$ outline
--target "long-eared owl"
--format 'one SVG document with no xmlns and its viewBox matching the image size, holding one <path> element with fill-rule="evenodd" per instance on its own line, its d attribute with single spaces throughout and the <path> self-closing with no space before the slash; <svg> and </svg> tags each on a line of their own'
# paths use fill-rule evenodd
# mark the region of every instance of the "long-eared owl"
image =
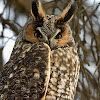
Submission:
<svg viewBox="0 0 100 100">
<path fill-rule="evenodd" d="M 75 9 L 75 8 L 74 4 L 69 4 L 65 9 L 60 16 L 48 15 L 45 14 L 40 1 L 36 0 L 32 2 L 32 8 L 31 12 L 32 16 L 29 18 L 22 31 L 20 32 L 15 44 L 14 48 L 9 61 L 5 64 L 3 69 L 0 73 L 0 100 L 73 100 L 74 98 L 75 93 L 79 75 L 80 64 L 79 63 L 79 58 L 77 52 L 77 51 L 70 27 L 69 28 L 68 22 L 72 19 Z"/>
</svg>

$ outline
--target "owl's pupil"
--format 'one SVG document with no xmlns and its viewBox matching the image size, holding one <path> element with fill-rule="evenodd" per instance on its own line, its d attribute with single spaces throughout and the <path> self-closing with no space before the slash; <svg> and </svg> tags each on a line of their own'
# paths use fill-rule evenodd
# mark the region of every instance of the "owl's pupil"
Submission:
<svg viewBox="0 0 100 100">
<path fill-rule="evenodd" d="M 42 34 L 37 30 L 36 31 L 34 34 L 34 36 L 38 38 L 42 38 Z"/>
<path fill-rule="evenodd" d="M 56 36 L 55 39 L 59 39 L 62 38 L 62 35 L 60 31 Z"/>
</svg>

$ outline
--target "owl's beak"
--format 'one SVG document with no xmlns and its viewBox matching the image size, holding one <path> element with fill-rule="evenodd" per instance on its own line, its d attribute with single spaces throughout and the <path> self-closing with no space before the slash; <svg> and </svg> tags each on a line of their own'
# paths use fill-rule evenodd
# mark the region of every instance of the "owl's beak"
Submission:
<svg viewBox="0 0 100 100">
<path fill-rule="evenodd" d="M 52 50 L 56 45 L 57 40 L 56 40 L 52 38 L 48 38 L 48 40 L 46 42 L 49 46 Z"/>
<path fill-rule="evenodd" d="M 50 48 L 52 48 L 51 42 L 51 38 L 48 36 L 45 42 L 45 43 L 49 45 Z"/>
<path fill-rule="evenodd" d="M 50 39 L 48 37 L 48 40 L 46 42 L 50 47 Z"/>
</svg>

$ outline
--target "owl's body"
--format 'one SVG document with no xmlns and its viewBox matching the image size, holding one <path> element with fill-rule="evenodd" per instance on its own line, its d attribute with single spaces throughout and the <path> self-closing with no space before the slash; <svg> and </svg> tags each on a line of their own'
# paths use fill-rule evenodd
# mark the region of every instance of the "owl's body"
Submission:
<svg viewBox="0 0 100 100">
<path fill-rule="evenodd" d="M 71 44 L 71 45 L 65 48 L 59 48 L 56 50 L 51 51 L 51 74 L 50 74 L 51 76 L 49 82 L 47 94 L 46 100 L 72 100 L 74 99 L 75 91 L 75 87 L 76 89 L 79 73 L 79 60 L 77 55 L 77 51 L 75 45 L 76 44 Z"/>
<path fill-rule="evenodd" d="M 74 6 L 68 6 L 64 11 L 61 16 L 62 17 L 59 17 L 52 15 L 51 16 L 45 15 L 42 9 L 41 4 L 40 2 L 33 2 L 32 5 L 32 15 L 29 19 L 28 21 L 19 35 L 14 47 L 12 54 L 9 61 L 6 63 L 1 73 L 0 74 L 0 100 L 52 100 L 73 100 L 74 98 L 75 93 L 79 75 L 79 70 L 80 68 L 78 55 L 74 40 L 71 33 L 71 30 L 67 22 L 71 19 L 74 11 L 73 10 Z"/>
</svg>

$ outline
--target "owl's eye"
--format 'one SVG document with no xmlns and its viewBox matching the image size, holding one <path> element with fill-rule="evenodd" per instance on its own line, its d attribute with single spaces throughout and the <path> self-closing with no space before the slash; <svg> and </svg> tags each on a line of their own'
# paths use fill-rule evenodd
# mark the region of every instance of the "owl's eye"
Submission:
<svg viewBox="0 0 100 100">
<path fill-rule="evenodd" d="M 60 31 L 56 36 L 55 39 L 61 39 L 62 37 L 62 35 Z"/>
<path fill-rule="evenodd" d="M 37 30 L 36 31 L 34 34 L 34 36 L 38 38 L 42 38 L 42 34 Z"/>
</svg>

